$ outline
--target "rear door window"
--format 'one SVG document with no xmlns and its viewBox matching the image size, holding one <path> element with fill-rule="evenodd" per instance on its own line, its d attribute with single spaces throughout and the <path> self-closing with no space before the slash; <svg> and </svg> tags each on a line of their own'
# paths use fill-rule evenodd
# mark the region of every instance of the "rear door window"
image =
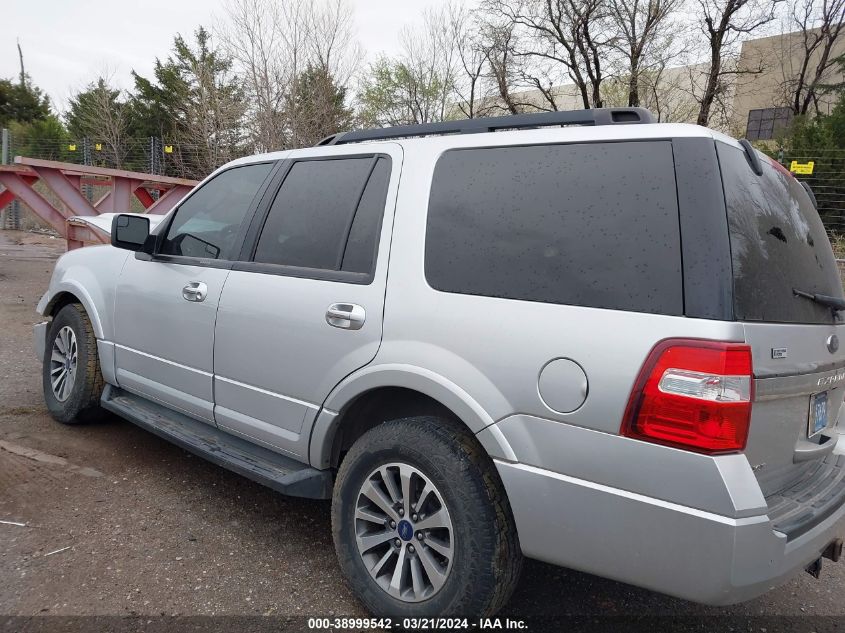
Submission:
<svg viewBox="0 0 845 633">
<path fill-rule="evenodd" d="M 769 159 L 761 157 L 763 176 L 756 176 L 741 149 L 717 141 L 717 149 L 722 175 L 727 209 L 734 283 L 734 309 L 737 320 L 794 323 L 833 323 L 833 316 L 829 308 L 795 295 L 794 289 L 842 298 L 842 285 L 836 262 L 822 222 L 808 195 L 800 183 L 784 169 L 776 167 Z"/>
<path fill-rule="evenodd" d="M 370 156 L 327 160 L 302 160 L 293 164 L 271 206 L 256 247 L 254 262 L 327 271 L 372 273 L 378 236 L 385 205 L 386 194 L 390 173 L 390 163 L 387 158 Z"/>
<path fill-rule="evenodd" d="M 653 141 L 462 149 L 445 152 L 435 167 L 428 214 L 425 253 L 425 274 L 430 286 L 443 291 L 533 301 L 675 315 L 683 314 L 683 300 L 678 209 L 671 142 Z"/>
</svg>

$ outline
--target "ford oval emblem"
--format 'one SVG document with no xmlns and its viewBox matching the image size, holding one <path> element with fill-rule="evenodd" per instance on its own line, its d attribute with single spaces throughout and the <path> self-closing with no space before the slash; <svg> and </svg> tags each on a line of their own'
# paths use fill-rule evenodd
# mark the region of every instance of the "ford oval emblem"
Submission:
<svg viewBox="0 0 845 633">
<path fill-rule="evenodd" d="M 832 354 L 838 351 L 839 347 L 839 340 L 837 334 L 831 334 L 827 339 L 826 344 L 828 351 Z"/>
<path fill-rule="evenodd" d="M 410 541 L 413 537 L 414 530 L 412 524 L 408 521 L 403 519 L 398 523 L 397 527 L 397 531 L 400 537 L 405 541 Z"/>
</svg>

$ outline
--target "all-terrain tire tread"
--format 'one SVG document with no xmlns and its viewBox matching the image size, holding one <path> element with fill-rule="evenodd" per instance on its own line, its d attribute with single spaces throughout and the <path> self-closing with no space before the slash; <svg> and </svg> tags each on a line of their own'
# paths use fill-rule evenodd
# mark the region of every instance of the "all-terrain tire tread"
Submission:
<svg viewBox="0 0 845 633">
<path fill-rule="evenodd" d="M 428 452 L 429 458 L 447 460 L 453 464 L 456 456 L 461 470 L 473 485 L 452 487 L 451 492 L 457 499 L 457 504 L 481 509 L 485 514 L 480 523 L 486 526 L 494 526 L 494 530 L 482 529 L 461 532 L 460 536 L 472 552 L 492 553 L 491 569 L 475 569 L 472 589 L 463 603 L 454 605 L 456 612 L 440 614 L 457 616 L 468 615 L 484 617 L 493 615 L 504 606 L 512 594 L 522 569 L 522 557 L 517 532 L 505 490 L 492 461 L 477 440 L 460 421 L 435 416 L 422 416 L 387 421 L 369 431 L 353 445 L 341 465 L 336 484 L 336 493 L 344 484 L 352 465 L 356 463 L 359 457 L 370 452 L 376 438 L 379 444 L 401 446 L 415 439 L 428 438 L 447 450 Z M 334 523 L 333 531 L 337 538 L 341 526 Z M 337 512 L 333 512 L 333 523 L 338 520 Z"/>
<path fill-rule="evenodd" d="M 99 403 L 105 384 L 100 367 L 96 338 L 91 321 L 82 305 L 78 303 L 69 303 L 53 316 L 53 323 L 60 319 L 71 318 L 77 337 L 78 350 L 84 346 L 84 354 L 80 353 L 78 357 L 80 362 L 77 368 L 77 384 L 73 386 L 75 392 L 63 403 L 59 402 L 48 393 L 46 373 L 49 369 L 49 361 L 54 333 L 54 327 L 51 323 L 49 340 L 46 342 L 44 364 L 45 381 L 44 390 L 50 412 L 53 418 L 62 423 L 69 425 L 80 424 L 93 421 L 102 416 L 103 412 Z"/>
</svg>

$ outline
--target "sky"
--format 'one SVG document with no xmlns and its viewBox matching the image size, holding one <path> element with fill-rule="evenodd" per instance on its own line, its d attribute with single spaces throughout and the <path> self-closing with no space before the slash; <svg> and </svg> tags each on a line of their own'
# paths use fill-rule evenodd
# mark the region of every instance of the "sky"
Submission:
<svg viewBox="0 0 845 633">
<path fill-rule="evenodd" d="M 70 95 L 104 72 L 108 72 L 120 88 L 132 88 L 131 69 L 145 76 L 151 75 L 155 57 L 165 58 L 170 51 L 175 33 L 190 34 L 200 25 L 210 26 L 223 17 L 223 0 L 14 0 L 7 0 L 3 8 L 3 36 L 0 40 L 0 78 L 16 78 L 20 70 L 15 39 L 20 39 L 26 70 L 34 82 L 46 92 L 55 106 L 63 109 Z M 399 30 L 403 25 L 418 20 L 426 7 L 444 4 L 445 0 L 348 0 L 354 9 L 359 41 L 371 57 L 380 52 L 391 54 L 399 50 Z"/>
</svg>

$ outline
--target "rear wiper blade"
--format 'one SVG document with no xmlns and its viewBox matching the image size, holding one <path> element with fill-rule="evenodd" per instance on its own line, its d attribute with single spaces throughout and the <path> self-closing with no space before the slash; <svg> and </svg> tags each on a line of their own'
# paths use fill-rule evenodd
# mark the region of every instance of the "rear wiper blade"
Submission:
<svg viewBox="0 0 845 633">
<path fill-rule="evenodd" d="M 845 311 L 845 299 L 841 299 L 836 297 L 804 291 L 797 289 L 793 289 L 794 295 L 805 298 L 830 308 L 834 311 Z"/>
</svg>

